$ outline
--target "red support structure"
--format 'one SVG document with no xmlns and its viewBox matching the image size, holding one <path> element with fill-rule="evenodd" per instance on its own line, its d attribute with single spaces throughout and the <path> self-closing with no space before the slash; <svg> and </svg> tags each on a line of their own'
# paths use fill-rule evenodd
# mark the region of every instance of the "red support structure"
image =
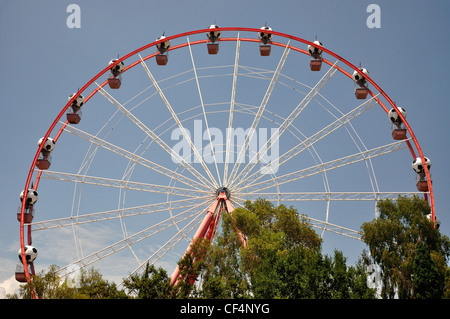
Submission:
<svg viewBox="0 0 450 319">
<path fill-rule="evenodd" d="M 192 248 L 195 243 L 199 240 L 204 238 L 210 240 L 214 237 L 220 218 L 221 213 L 224 209 L 230 216 L 234 210 L 234 208 L 227 196 L 226 190 L 219 190 L 217 199 L 214 202 L 208 209 L 204 218 L 199 228 L 193 238 L 191 242 L 184 255 L 185 256 L 191 253 Z M 177 266 L 172 275 L 171 280 L 171 284 L 174 285 L 181 279 L 180 273 L 179 266 Z M 246 238 L 237 228 L 236 231 L 243 246 L 246 247 Z M 194 278 L 191 278 L 191 283 L 193 283 Z"/>
<path fill-rule="evenodd" d="M 213 233 L 212 233 L 215 226 L 216 214 L 218 214 L 217 210 L 224 201 L 229 201 L 225 193 L 226 192 L 219 192 L 217 199 L 213 203 L 208 209 L 204 218 L 199 228 L 193 238 L 184 255 L 185 256 L 191 253 L 192 247 L 199 239 L 208 238 L 204 235 L 210 235 L 211 237 Z M 180 273 L 179 266 L 177 266 L 172 275 L 171 280 L 172 285 L 176 284 L 180 277 Z M 211 233 L 207 233 L 209 229 Z"/>
</svg>

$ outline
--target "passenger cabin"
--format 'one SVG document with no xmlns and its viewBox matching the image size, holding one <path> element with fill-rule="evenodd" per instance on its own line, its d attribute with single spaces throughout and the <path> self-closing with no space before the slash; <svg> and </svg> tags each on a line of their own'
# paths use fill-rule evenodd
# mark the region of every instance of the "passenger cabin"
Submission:
<svg viewBox="0 0 450 319">
<path fill-rule="evenodd" d="M 219 48 L 219 43 L 215 43 L 209 42 L 207 44 L 208 53 L 212 55 L 214 55 L 218 54 Z"/>
<path fill-rule="evenodd" d="M 417 173 L 416 178 L 416 186 L 419 191 L 424 192 L 428 192 L 429 190 L 427 178 L 424 167 L 424 165 L 420 157 L 417 157 L 417 158 L 413 160 L 412 166 L 413 170 Z M 426 162 L 425 164 L 427 167 L 428 171 L 430 170 L 431 166 L 431 161 L 426 156 L 425 158 L 424 158 Z M 430 172 L 429 175 L 430 179 L 432 178 Z"/>
<path fill-rule="evenodd" d="M 30 208 L 24 212 L 24 223 L 26 224 L 30 224 L 32 222 L 33 218 L 33 214 L 34 210 L 32 206 L 31 208 Z M 20 223 L 21 217 L 21 207 L 19 207 L 19 209 L 17 213 L 17 219 Z"/>
<path fill-rule="evenodd" d="M 214 55 L 218 54 L 219 49 L 219 45 L 218 41 L 221 35 L 220 31 L 215 31 L 213 30 L 220 27 L 216 25 L 212 25 L 208 28 L 212 31 L 207 32 L 206 35 L 208 39 L 207 45 L 208 53 Z"/>
<path fill-rule="evenodd" d="M 25 203 L 24 222 L 25 223 L 31 223 L 33 219 L 34 209 L 34 204 L 37 202 L 38 198 L 38 193 L 32 188 L 30 188 L 27 192 L 27 198 Z M 20 223 L 21 217 L 21 210 L 22 206 L 21 204 L 18 208 L 17 213 L 17 218 Z M 23 190 L 20 194 L 20 202 L 23 202 L 23 198 L 24 192 Z"/>
<path fill-rule="evenodd" d="M 109 78 L 108 79 L 108 83 L 110 88 L 113 89 L 119 89 L 121 85 L 121 76 L 115 76 L 111 74 Z"/>
<path fill-rule="evenodd" d="M 436 229 L 439 229 L 441 222 L 439 218 L 435 215 L 434 218 L 434 222 Z M 432 221 L 432 214 L 430 213 L 431 214 L 427 214 L 427 216 L 426 216 L 429 221 Z"/>
<path fill-rule="evenodd" d="M 46 170 L 50 168 L 51 164 L 52 158 L 49 152 L 41 152 L 36 162 L 36 167 L 41 170 Z"/>
<path fill-rule="evenodd" d="M 394 124 L 392 126 L 392 136 L 394 140 L 401 140 L 406 139 L 407 135 L 407 129 L 405 128 L 396 128 Z"/>
<path fill-rule="evenodd" d="M 406 138 L 407 129 L 406 129 L 404 124 L 401 118 L 397 113 L 397 112 L 394 107 L 389 111 L 388 116 L 389 118 L 392 123 L 392 127 L 391 128 L 392 132 L 392 136 L 394 140 L 402 140 Z M 406 110 L 401 107 L 397 107 L 404 117 L 406 118 Z"/>
<path fill-rule="evenodd" d="M 261 41 L 259 49 L 260 49 L 260 55 L 263 56 L 270 56 L 271 50 L 271 44 L 272 34 L 268 32 L 263 32 L 266 31 L 271 31 L 272 29 L 266 25 L 262 27 L 261 28 L 262 31 L 258 32 L 258 37 Z"/>
<path fill-rule="evenodd" d="M 317 47 L 312 45 L 308 45 L 308 51 L 311 57 L 310 63 L 310 67 L 311 71 L 319 71 L 321 70 L 322 62 L 322 56 L 321 58 L 322 51 L 321 49 Z M 322 46 L 322 43 L 316 39 L 313 43 L 318 46 Z"/>
<path fill-rule="evenodd" d="M 168 61 L 168 54 L 162 54 L 160 53 L 155 56 L 155 58 L 158 66 L 159 65 L 166 65 Z"/>
<path fill-rule="evenodd" d="M 365 77 L 355 70 L 353 73 L 352 78 L 354 80 L 355 84 L 355 97 L 358 99 L 366 99 L 369 91 Z M 369 72 L 365 68 L 359 67 L 359 71 L 365 75 L 369 76 Z"/>
<path fill-rule="evenodd" d="M 23 283 L 27 282 L 27 281 L 23 264 L 19 263 L 16 265 L 15 274 L 15 278 L 17 282 Z"/>
<path fill-rule="evenodd" d="M 155 57 L 155 58 L 157 65 L 166 65 L 168 61 L 168 51 L 171 45 L 170 41 L 168 40 L 156 44 L 157 51 L 159 52 Z M 166 38 L 163 34 L 162 36 L 156 39 L 158 41 L 163 39 Z"/>
<path fill-rule="evenodd" d="M 322 63 L 322 59 L 320 58 L 318 59 L 311 59 L 310 62 L 310 67 L 311 71 L 320 71 L 321 69 Z"/>
<path fill-rule="evenodd" d="M 71 107 L 69 107 L 67 113 L 66 112 L 66 117 L 67 121 L 71 124 L 77 124 L 81 121 L 81 117 L 82 113 L 80 109 L 76 110 L 75 108 Z"/>
<path fill-rule="evenodd" d="M 260 47 L 260 55 L 263 56 L 270 56 L 271 50 L 271 45 L 269 44 L 261 44 Z"/>
<path fill-rule="evenodd" d="M 67 121 L 71 124 L 77 124 L 80 122 L 81 118 L 81 108 L 84 104 L 85 101 L 83 96 L 80 94 L 72 103 L 68 108 L 67 111 L 66 115 Z M 71 95 L 68 98 L 69 101 L 74 97 L 75 93 Z"/>
<path fill-rule="evenodd" d="M 422 177 L 421 174 L 418 174 L 416 177 L 416 186 L 418 190 L 418 191 L 423 192 L 427 192 L 429 191 L 428 182 L 424 173 Z M 430 177 L 431 179 L 431 174 Z"/>
<path fill-rule="evenodd" d="M 119 89 L 121 85 L 122 78 L 121 75 L 124 69 L 124 65 L 123 61 L 118 62 L 120 63 L 114 64 L 119 60 L 117 59 L 112 59 L 109 63 L 109 65 L 112 65 L 110 69 L 110 73 L 108 79 L 108 83 L 110 88 L 113 89 Z"/>
<path fill-rule="evenodd" d="M 52 159 L 50 155 L 51 151 L 54 149 L 55 143 L 52 138 L 48 138 L 47 140 L 42 147 L 40 154 L 36 162 L 36 167 L 41 170 L 45 170 L 49 168 L 51 164 Z M 38 146 L 40 146 L 43 141 L 42 137 L 38 142 Z"/>
<path fill-rule="evenodd" d="M 366 99 L 369 91 L 367 87 L 361 87 L 359 88 L 355 88 L 355 97 L 358 99 Z"/>
</svg>

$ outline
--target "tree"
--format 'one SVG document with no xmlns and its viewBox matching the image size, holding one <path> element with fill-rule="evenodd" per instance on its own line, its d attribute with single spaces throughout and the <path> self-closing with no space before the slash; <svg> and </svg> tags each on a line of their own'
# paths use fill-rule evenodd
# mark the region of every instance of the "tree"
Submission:
<svg viewBox="0 0 450 319">
<path fill-rule="evenodd" d="M 87 269 L 81 268 L 78 280 L 76 280 L 77 284 L 73 290 L 74 292 L 73 299 L 124 299 L 128 298 L 128 297 L 123 290 L 119 290 L 114 282 L 110 282 L 106 280 L 105 281 L 99 271 L 92 268 Z"/>
<path fill-rule="evenodd" d="M 320 298 L 373 298 L 374 292 L 366 286 L 366 274 L 362 267 L 348 267 L 342 253 L 336 251 L 334 257 L 323 256 L 321 252 L 321 240 L 306 219 L 293 208 L 282 205 L 275 207 L 269 202 L 264 200 L 245 203 L 245 208 L 239 208 L 234 211 L 232 216 L 223 216 L 223 232 L 219 234 L 208 252 L 202 277 L 202 284 L 198 295 L 202 297 L 225 298 Z M 242 246 L 236 233 L 237 228 L 247 238 L 246 247 Z"/>
<path fill-rule="evenodd" d="M 174 291 L 173 287 L 170 283 L 170 279 L 167 274 L 165 270 L 161 268 L 156 269 L 155 265 L 150 265 L 147 263 L 144 273 L 142 275 L 136 274 L 131 275 L 130 278 L 124 280 L 124 286 L 129 292 L 133 296 L 138 299 L 166 299 L 174 297 Z"/>
<path fill-rule="evenodd" d="M 384 200 L 378 202 L 379 217 L 362 225 L 362 239 L 369 247 L 371 256 L 366 259 L 381 266 L 382 285 L 381 298 L 394 298 L 397 294 L 399 298 L 414 298 L 414 286 L 413 279 L 414 273 L 413 264 L 419 242 L 427 245 L 441 276 L 445 279 L 446 261 L 450 253 L 450 243 L 447 236 L 441 235 L 426 216 L 430 213 L 430 208 L 427 202 L 417 197 L 409 198 L 399 196 L 398 201 Z"/>
<path fill-rule="evenodd" d="M 362 298 L 374 298 L 374 290 L 367 288 L 367 277 L 361 261 L 355 267 L 349 266 L 342 252 L 336 250 L 333 256 L 323 256 L 321 250 L 321 240 L 305 217 L 301 215 L 293 208 L 282 205 L 275 207 L 268 201 L 260 199 L 254 202 L 246 202 L 244 208 L 238 208 L 230 214 L 223 214 L 221 229 L 212 242 L 203 239 L 193 243 L 189 253 L 184 255 L 178 263 L 180 278 L 176 284 L 172 285 L 166 271 L 147 264 L 143 274 L 134 274 L 124 281 L 124 286 L 129 294 L 117 289 L 116 285 L 103 280 L 101 275 L 93 269 L 88 271 L 82 270 L 75 287 L 57 276 L 57 267 L 33 277 L 33 284 L 39 296 L 46 298 L 136 298 L 143 299 L 176 298 L 293 298 L 339 299 Z M 24 285 L 22 296 L 29 292 Z M 241 234 L 245 237 L 245 246 L 241 241 Z"/>
<path fill-rule="evenodd" d="M 51 265 L 48 271 L 44 270 L 34 276 L 31 277 L 31 284 L 38 298 L 45 299 L 123 299 L 128 297 L 123 291 L 118 289 L 115 283 L 111 283 L 103 279 L 100 273 L 92 268 L 88 270 L 81 269 L 79 276 L 76 280 L 77 284 L 75 287 L 68 278 L 63 280 L 58 274 L 58 267 L 55 265 Z M 27 299 L 31 299 L 31 292 L 28 283 L 20 286 L 18 294 L 9 295 L 8 298 L 14 299 L 18 298 Z"/>
<path fill-rule="evenodd" d="M 200 274 L 200 280 L 202 283 L 198 296 L 204 298 L 249 298 L 250 286 L 247 272 L 242 263 L 241 250 L 242 246 L 239 237 L 235 231 L 234 223 L 227 213 L 222 216 L 222 225 L 221 232 L 217 234 L 214 241 L 209 248 L 205 258 L 202 271 Z"/>
<path fill-rule="evenodd" d="M 48 272 L 42 271 L 34 276 L 31 277 L 31 284 L 36 294 L 39 298 L 48 299 L 69 299 L 73 297 L 73 292 L 71 288 L 67 285 L 67 281 L 62 281 L 60 277 L 57 274 L 58 267 L 55 265 L 51 265 Z M 17 294 L 8 295 L 7 298 L 15 299 L 19 298 L 26 299 L 31 299 L 32 297 L 30 286 L 26 284 L 21 285 Z"/>
<path fill-rule="evenodd" d="M 417 248 L 413 266 L 413 271 L 414 275 L 413 282 L 415 298 L 420 299 L 439 299 L 443 298 L 445 285 L 444 278 L 444 274 L 440 273 L 433 260 L 431 257 L 428 246 L 424 243 L 420 243 Z"/>
</svg>

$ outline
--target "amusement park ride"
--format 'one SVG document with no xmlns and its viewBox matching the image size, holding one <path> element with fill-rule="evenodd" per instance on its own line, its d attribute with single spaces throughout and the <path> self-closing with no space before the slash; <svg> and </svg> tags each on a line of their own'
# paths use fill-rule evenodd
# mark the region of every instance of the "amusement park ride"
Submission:
<svg viewBox="0 0 450 319">
<path fill-rule="evenodd" d="M 253 42 L 259 44 L 260 56 L 266 57 L 270 56 L 272 47 L 276 46 L 301 53 L 310 57 L 310 71 L 317 72 L 321 71 L 324 64 L 330 65 L 330 69 L 305 99 L 304 105 L 298 105 L 304 107 L 314 96 L 332 73 L 338 71 L 353 80 L 355 87 L 354 92 L 357 100 L 365 100 L 369 96 L 378 103 L 387 114 L 392 126 L 392 138 L 399 143 L 405 143 L 409 149 L 413 158 L 412 166 L 417 176 L 417 189 L 429 203 L 431 210 L 430 218 L 438 228 L 439 223 L 434 210 L 434 201 L 430 171 L 431 161 L 423 155 L 420 145 L 406 119 L 406 110 L 395 105 L 390 98 L 371 78 L 367 69 L 355 66 L 340 56 L 324 47 L 317 39 L 312 42 L 290 35 L 273 31 L 268 25 L 259 29 L 233 27 L 221 28 L 212 24 L 208 29 L 195 30 L 168 37 L 163 35 L 156 40 L 120 58 L 112 59 L 107 66 L 79 90 L 68 97 L 68 101 L 45 134 L 38 142 L 38 149 L 32 163 L 24 189 L 20 195 L 21 205 L 16 217 L 20 224 L 20 249 L 18 253 L 20 262 L 16 269 L 16 281 L 27 282 L 31 285 L 30 277 L 35 274 L 34 263 L 37 256 L 37 250 L 32 244 L 32 227 L 36 225 L 33 221 L 38 195 L 37 191 L 40 180 L 48 172 L 52 162 L 51 154 L 62 133 L 67 130 L 78 133 L 98 146 L 107 145 L 104 141 L 79 131 L 72 127 L 81 123 L 83 110 L 91 97 L 99 92 L 106 95 L 104 88 L 107 83 L 111 90 L 117 90 L 121 88 L 123 74 L 132 67 L 142 65 L 152 81 L 154 86 L 168 108 L 172 112 L 171 106 L 144 61 L 153 58 L 158 66 L 168 65 L 168 52 L 174 50 L 206 43 L 208 55 L 219 55 L 219 43 L 236 42 L 235 67 L 238 63 L 240 42 Z M 217 184 L 205 185 L 214 197 L 202 214 L 202 220 L 191 239 L 185 254 L 191 253 L 191 247 L 197 240 L 205 238 L 211 240 L 217 232 L 221 214 L 226 213 L 232 215 L 236 202 L 231 202 L 239 196 L 231 177 L 227 180 L 224 175 L 223 181 L 230 184 Z M 155 142 L 164 147 L 164 142 L 117 102 L 113 101 L 119 110 L 145 131 Z M 307 142 L 313 143 L 350 119 L 343 117 L 312 136 Z M 110 150 L 125 157 L 141 161 L 141 159 L 114 145 L 109 145 Z M 278 68 L 274 73 L 265 97 L 269 97 L 279 74 Z M 181 278 L 178 266 L 173 273 L 171 283 L 175 284 Z M 206 34 L 206 39 L 190 42 L 189 37 L 198 34 Z M 139 54 L 150 48 L 156 48 L 156 52 L 143 57 Z M 171 41 L 187 38 L 187 42 L 172 46 Z M 83 96 L 82 94 L 93 84 L 96 84 L 91 94 Z M 52 139 L 50 136 L 58 123 L 63 124 Z M 287 44 L 273 41 L 274 36 L 288 40 Z M 95 81 L 106 74 L 108 79 L 100 85 Z M 124 62 L 133 57 L 139 57 L 126 68 Z M 237 230 L 244 248 L 246 243 L 246 237 Z M 235 180 L 239 180 L 238 175 L 247 176 L 245 170 L 241 173 L 233 172 Z M 250 38 L 241 37 L 241 33 L 250 33 L 258 35 Z M 306 45 L 307 50 L 294 46 L 293 42 Z M 324 54 L 339 61 L 333 63 L 323 57 Z M 281 68 L 287 56 L 283 54 L 278 67 Z M 173 112 L 173 119 L 181 126 L 177 114 Z M 234 33 L 232 37 L 222 37 L 222 33 Z M 372 85 L 379 94 L 374 94 L 368 85 Z M 285 122 L 287 127 L 292 119 L 288 117 Z M 65 179 L 77 177 L 66 174 Z M 385 99 L 389 107 L 382 102 L 381 98 Z M 261 117 L 263 108 L 256 114 Z M 294 110 L 291 116 L 298 116 Z M 186 169 L 192 169 L 189 164 Z M 235 68 L 234 80 L 237 73 Z M 61 120 L 65 114 L 65 121 Z M 90 256 L 96 260 L 100 258 Z M 337 62 L 343 65 L 338 67 Z M 343 69 L 348 67 L 350 71 Z M 199 179 L 200 184 L 204 181 Z M 105 256 L 110 254 L 105 252 Z"/>
</svg>

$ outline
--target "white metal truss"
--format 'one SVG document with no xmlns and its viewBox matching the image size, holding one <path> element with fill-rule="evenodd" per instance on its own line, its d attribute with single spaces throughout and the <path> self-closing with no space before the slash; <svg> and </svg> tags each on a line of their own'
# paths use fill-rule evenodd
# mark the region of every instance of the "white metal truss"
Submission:
<svg viewBox="0 0 450 319">
<path fill-rule="evenodd" d="M 240 47 L 239 32 L 236 43 L 235 61 L 234 66 L 233 79 L 231 97 L 229 116 L 228 127 L 227 132 L 226 149 L 225 160 L 224 171 L 223 182 L 227 181 L 228 177 L 228 167 L 230 158 L 231 135 L 231 131 L 233 123 L 234 112 L 236 92 L 237 74 L 238 76 L 239 61 Z"/>
<path fill-rule="evenodd" d="M 260 147 L 258 151 L 243 170 L 239 174 L 240 180 L 245 179 L 255 166 L 259 164 L 261 156 L 260 155 L 261 152 L 267 152 L 286 130 L 291 126 L 293 122 L 301 113 L 312 100 L 320 91 L 334 74 L 337 70 L 336 65 L 338 61 L 336 61 L 310 91 L 295 108 L 279 127 L 275 136 L 273 134 L 266 142 L 264 146 Z M 232 184 L 235 181 L 231 181 Z"/>
<path fill-rule="evenodd" d="M 211 154 L 214 160 L 214 163 L 217 175 L 217 179 L 218 185 L 222 185 L 221 179 L 219 171 L 217 164 L 217 161 L 215 153 L 215 148 L 213 145 L 209 128 L 208 120 L 206 114 L 206 112 L 204 104 L 201 90 L 199 82 L 199 78 L 197 72 L 197 68 L 196 68 L 191 46 L 189 39 L 189 37 L 187 37 L 187 41 L 191 59 L 192 64 L 195 78 L 199 97 L 203 113 L 203 117 L 205 122 L 206 130 L 208 134 L 209 141 L 211 148 Z"/>
<path fill-rule="evenodd" d="M 196 204 L 201 204 L 207 199 L 214 200 L 214 195 L 209 196 L 205 196 L 197 198 L 185 199 L 178 200 L 139 206 L 124 208 L 119 208 L 115 210 L 111 210 L 102 212 L 89 213 L 71 217 L 67 217 L 36 222 L 31 223 L 33 231 L 38 231 L 83 224 L 98 222 L 120 218 L 124 218 L 129 217 L 167 211 L 174 209 L 180 209 L 190 207 Z"/>
<path fill-rule="evenodd" d="M 284 192 L 274 193 L 263 192 L 259 193 L 240 193 L 235 195 L 242 201 L 249 200 L 255 200 L 259 198 L 263 198 L 269 201 L 342 201 L 376 201 L 388 199 L 395 200 L 400 196 L 411 197 L 415 195 L 423 195 L 423 192 Z"/>
<path fill-rule="evenodd" d="M 198 228 L 202 221 L 202 219 L 198 220 L 194 225 L 194 222 L 203 214 L 199 214 L 194 218 L 174 235 L 163 245 L 136 268 L 127 278 L 129 278 L 134 274 L 138 273 L 142 273 L 147 264 L 152 265 L 156 262 L 177 245 L 181 240 L 185 238 L 193 231 Z"/>
<path fill-rule="evenodd" d="M 148 68 L 145 62 L 139 54 L 141 60 L 141 64 L 148 75 L 153 84 L 172 116 L 175 121 L 180 129 L 185 139 L 189 144 L 196 157 L 213 183 L 215 188 L 218 188 L 219 186 L 210 171 L 203 159 L 203 158 L 193 143 L 188 133 L 182 124 L 178 117 L 176 113 L 167 99 L 164 93 Z"/>
<path fill-rule="evenodd" d="M 187 162 L 183 159 L 176 152 L 172 152 L 172 148 L 167 145 L 160 137 L 151 130 L 115 99 L 105 90 L 99 86 L 99 91 L 102 95 L 122 112 L 126 116 L 137 126 L 154 141 L 165 151 L 170 155 L 177 157 L 181 165 L 186 168 L 189 172 L 195 176 L 204 183 L 214 185 L 205 178 Z"/>
<path fill-rule="evenodd" d="M 310 176 L 332 170 L 341 167 L 353 164 L 376 157 L 384 155 L 406 148 L 405 139 L 382 146 L 350 155 L 324 163 L 319 164 L 314 166 L 291 172 L 287 174 L 276 177 L 270 178 L 258 183 L 256 183 L 260 176 L 258 175 L 253 175 L 247 179 L 245 188 L 250 190 L 254 189 L 259 191 L 273 187 L 275 184 L 278 185 L 287 183 Z"/>
<path fill-rule="evenodd" d="M 280 165 L 280 166 L 306 149 L 312 145 L 333 132 L 350 121 L 354 118 L 360 115 L 367 110 L 377 103 L 376 99 L 373 96 L 372 98 L 361 104 L 340 118 L 336 120 L 330 124 L 308 138 L 287 151 L 276 159 L 266 165 L 268 167 L 268 171 L 270 171 L 270 165 L 273 163 L 278 163 L 275 165 Z M 237 178 L 235 184 L 231 185 L 236 188 L 248 179 L 246 178 Z M 250 176 L 251 179 L 255 175 L 259 174 L 259 176 L 255 178 L 255 181 L 259 179 L 263 176 L 266 176 L 259 173 L 259 169 Z"/>
<path fill-rule="evenodd" d="M 139 164 L 159 173 L 171 178 L 174 178 L 178 181 L 186 185 L 192 186 L 194 185 L 201 189 L 206 189 L 205 185 L 182 174 L 180 174 L 172 170 L 166 168 L 156 163 L 126 150 L 104 140 L 92 135 L 72 126 L 68 125 L 63 129 L 67 132 L 84 139 L 91 143 L 101 147 Z M 199 175 L 195 175 L 196 177 Z"/>
<path fill-rule="evenodd" d="M 361 240 L 361 233 L 358 231 L 352 229 L 337 225 L 324 221 L 323 221 L 309 217 L 305 217 L 311 222 L 312 227 L 344 236 L 350 238 L 358 240 Z"/>
<path fill-rule="evenodd" d="M 42 173 L 41 178 L 51 179 L 70 182 L 88 184 L 99 186 L 110 187 L 156 193 L 160 193 L 168 195 L 174 195 L 188 197 L 201 197 L 212 193 L 209 191 L 204 191 L 192 189 L 188 189 L 171 186 L 159 185 L 114 179 L 92 176 L 75 174 L 45 170 Z"/>
<path fill-rule="evenodd" d="M 282 56 L 274 73 L 258 110 L 245 141 L 241 148 L 236 162 L 232 170 L 230 175 L 229 180 L 225 181 L 225 185 L 230 185 L 229 181 L 233 181 L 234 180 L 239 169 L 240 164 L 243 160 L 246 152 L 252 139 L 254 133 L 259 124 L 259 122 L 267 105 L 277 81 L 280 74 L 290 51 L 289 42 L 286 46 Z"/>
<path fill-rule="evenodd" d="M 205 201 L 203 204 L 197 205 L 176 215 L 158 223 L 154 224 L 149 227 L 116 242 L 76 261 L 71 264 L 61 268 L 58 270 L 58 274 L 62 276 L 68 275 L 76 269 L 73 265 L 83 268 L 92 264 L 121 250 L 139 242 L 156 234 L 188 219 L 193 218 L 189 223 L 190 224 L 204 212 L 202 210 L 198 212 L 197 208 L 206 206 L 211 201 Z M 195 210 L 194 212 L 188 215 L 187 213 L 192 211 Z"/>
</svg>

